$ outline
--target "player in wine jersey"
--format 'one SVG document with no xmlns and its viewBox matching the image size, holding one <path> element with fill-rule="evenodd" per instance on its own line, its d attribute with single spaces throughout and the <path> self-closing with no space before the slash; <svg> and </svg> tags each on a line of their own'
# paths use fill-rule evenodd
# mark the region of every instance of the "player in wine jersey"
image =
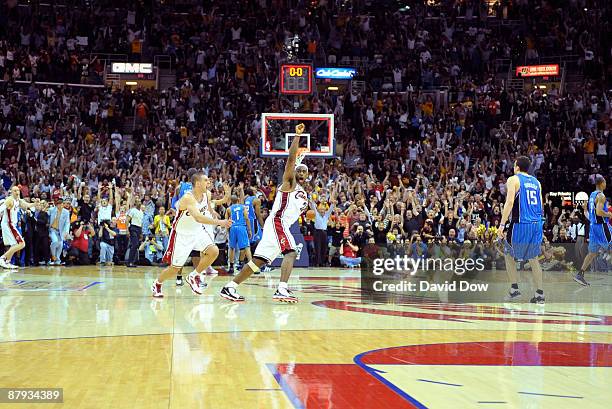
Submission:
<svg viewBox="0 0 612 409">
<path fill-rule="evenodd" d="M 9 247 L 7 251 L 0 257 L 0 268 L 7 269 L 17 269 L 18 267 L 9 262 L 15 253 L 25 248 L 25 242 L 18 230 L 17 226 L 19 209 L 35 208 L 35 204 L 29 203 L 20 198 L 20 191 L 17 186 L 13 186 L 10 191 L 10 196 L 0 204 L 0 223 L 2 231 L 2 237 L 5 246 Z"/>
<path fill-rule="evenodd" d="M 581 268 L 574 278 L 575 281 L 584 286 L 590 285 L 584 278 L 584 273 L 597 256 L 600 251 L 606 252 L 610 251 L 612 244 L 612 237 L 609 224 L 609 220 L 612 216 L 612 212 L 608 211 L 608 202 L 603 192 L 606 188 L 606 181 L 603 176 L 599 175 L 595 178 L 596 190 L 591 193 L 588 203 L 588 214 L 590 223 L 588 253 L 584 260 Z"/>
<path fill-rule="evenodd" d="M 228 274 L 234 275 L 234 260 L 235 252 L 238 251 L 240 262 L 246 256 L 247 260 L 251 261 L 251 252 L 249 247 L 251 235 L 251 227 L 248 215 L 248 211 L 245 205 L 239 203 L 239 197 L 234 194 L 231 198 L 231 206 L 226 209 L 226 219 L 232 219 L 232 226 L 229 231 L 228 249 L 229 269 Z"/>
<path fill-rule="evenodd" d="M 507 299 L 515 299 L 521 296 L 518 286 L 516 260 L 529 262 L 532 270 L 537 288 L 536 293 L 530 302 L 534 303 L 543 304 L 545 299 L 542 287 L 542 270 L 538 258 L 541 253 L 541 248 L 543 237 L 543 205 L 540 181 L 527 173 L 531 163 L 530 159 L 525 156 L 521 156 L 516 159 L 514 166 L 514 175 L 507 179 L 507 195 L 498 232 L 500 239 L 505 240 L 505 262 L 507 271 L 512 284 Z"/>
<path fill-rule="evenodd" d="M 296 128 L 296 135 L 291 144 L 283 176 L 283 182 L 278 191 L 269 217 L 265 221 L 261 240 L 257 246 L 252 260 L 243 267 L 240 274 L 222 288 L 220 295 L 228 300 L 240 302 L 245 300 L 237 291 L 238 285 L 244 281 L 263 266 L 271 262 L 282 253 L 281 277 L 279 284 L 273 298 L 285 302 L 297 302 L 298 300 L 288 288 L 288 280 L 292 271 L 294 263 L 297 257 L 295 240 L 289 230 L 308 206 L 307 194 L 301 186 L 308 176 L 308 168 L 303 164 L 295 165 L 299 148 L 299 141 L 304 130 L 304 124 L 298 124 Z"/>
<path fill-rule="evenodd" d="M 153 297 L 159 298 L 163 297 L 162 290 L 162 282 L 180 271 L 193 249 L 200 252 L 199 264 L 195 268 L 188 276 L 187 281 L 194 293 L 200 296 L 205 285 L 200 273 L 217 258 L 219 251 L 212 237 L 204 228 L 204 224 L 218 225 L 227 228 L 231 227 L 231 220 L 224 220 L 214 219 L 204 215 L 209 205 L 208 184 L 208 177 L 198 171 L 192 175 L 191 180 L 193 190 L 184 194 L 178 203 L 178 213 L 174 220 L 168 246 L 163 261 L 170 265 L 162 272 L 152 286 Z"/>
</svg>

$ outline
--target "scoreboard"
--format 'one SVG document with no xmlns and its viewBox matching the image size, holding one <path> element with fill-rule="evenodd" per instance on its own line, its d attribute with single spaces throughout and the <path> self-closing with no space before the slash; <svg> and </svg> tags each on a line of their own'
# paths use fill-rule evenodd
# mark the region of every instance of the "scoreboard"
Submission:
<svg viewBox="0 0 612 409">
<path fill-rule="evenodd" d="M 280 94 L 299 95 L 306 95 L 312 93 L 313 77 L 313 69 L 311 64 L 285 64 L 280 67 Z"/>
</svg>

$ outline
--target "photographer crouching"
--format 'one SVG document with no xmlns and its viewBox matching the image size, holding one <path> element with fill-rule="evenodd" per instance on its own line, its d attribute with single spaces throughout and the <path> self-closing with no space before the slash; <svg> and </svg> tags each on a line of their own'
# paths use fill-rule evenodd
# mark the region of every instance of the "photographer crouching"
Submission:
<svg viewBox="0 0 612 409">
<path fill-rule="evenodd" d="M 80 221 L 75 221 L 71 226 L 72 239 L 67 257 L 67 266 L 76 265 L 89 265 L 91 262 L 88 254 L 89 244 L 89 237 L 94 234 L 94 230 L 91 224 Z"/>
<path fill-rule="evenodd" d="M 145 236 L 145 239 L 142 243 L 138 249 L 139 253 L 143 253 L 144 257 L 140 259 L 140 265 L 157 265 L 161 262 L 164 252 L 164 248 L 162 243 L 153 235 Z"/>
</svg>

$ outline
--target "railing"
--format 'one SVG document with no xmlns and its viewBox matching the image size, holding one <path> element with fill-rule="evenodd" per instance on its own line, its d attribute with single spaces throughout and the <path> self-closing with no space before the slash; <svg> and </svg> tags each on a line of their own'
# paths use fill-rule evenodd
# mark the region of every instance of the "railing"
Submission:
<svg viewBox="0 0 612 409">
<path fill-rule="evenodd" d="M 510 66 L 511 68 L 512 64 L 512 60 L 511 59 L 503 58 L 496 58 L 493 64 L 495 68 L 495 73 L 498 74 L 504 72 L 504 73 L 508 72 L 506 67 Z"/>
<path fill-rule="evenodd" d="M 556 63 L 560 65 L 564 63 L 572 63 L 576 62 L 580 59 L 580 55 L 571 54 L 573 55 L 565 55 L 547 56 L 543 56 L 539 58 L 539 64 L 554 64 Z"/>
<path fill-rule="evenodd" d="M 34 81 L 35 85 L 46 85 L 58 87 L 64 87 L 89 88 L 105 88 L 105 85 L 93 84 L 69 83 L 56 82 L 38 81 Z M 29 86 L 33 83 L 30 81 L 21 80 L 17 80 L 12 83 L 16 84 L 25 85 Z M 0 83 L 4 83 L 5 81 L 0 79 Z"/>
<path fill-rule="evenodd" d="M 565 92 L 566 72 L 566 65 L 568 65 L 564 62 L 562 66 L 562 75 L 561 79 L 559 93 L 561 94 L 558 96 L 563 96 Z"/>
<path fill-rule="evenodd" d="M 128 62 L 128 55 L 126 54 L 115 54 L 109 53 L 91 52 L 89 58 L 90 62 L 95 57 L 96 57 L 100 60 L 105 61 L 126 62 Z"/>
<path fill-rule="evenodd" d="M 517 27 L 521 26 L 525 24 L 523 20 L 512 20 L 504 19 L 502 20 L 501 21 L 501 25 L 513 27 Z"/>
<path fill-rule="evenodd" d="M 155 55 L 153 59 L 154 60 L 154 64 L 158 69 L 162 68 L 171 70 L 172 68 L 172 57 L 168 55 L 162 54 L 164 55 Z"/>
</svg>

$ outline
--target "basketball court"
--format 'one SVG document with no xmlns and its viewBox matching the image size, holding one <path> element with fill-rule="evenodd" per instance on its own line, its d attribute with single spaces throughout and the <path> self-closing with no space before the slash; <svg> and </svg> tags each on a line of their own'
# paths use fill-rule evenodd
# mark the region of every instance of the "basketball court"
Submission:
<svg viewBox="0 0 612 409">
<path fill-rule="evenodd" d="M 54 267 L 34 268 L 0 276 L 0 354 L 2 362 L 2 385 L 14 387 L 63 388 L 64 404 L 0 404 L 0 407 L 85 408 L 508 408 L 607 408 L 612 397 L 607 380 L 612 376 L 612 307 L 608 303 L 548 303 L 543 307 L 527 303 L 465 304 L 405 298 L 374 301 L 361 296 L 359 270 L 337 269 L 296 269 L 289 283 L 300 298 L 299 304 L 278 304 L 271 297 L 278 279 L 278 270 L 253 277 L 240 288 L 247 302 L 234 305 L 217 295 L 228 276 L 216 276 L 202 297 L 194 296 L 188 287 L 165 286 L 165 299 L 151 299 L 149 288 L 158 268 L 88 267 Z M 547 274 L 546 281 L 556 293 L 569 292 L 589 301 L 609 291 L 612 280 L 607 276 L 592 276 L 592 287 L 580 289 L 566 273 Z"/>
</svg>

